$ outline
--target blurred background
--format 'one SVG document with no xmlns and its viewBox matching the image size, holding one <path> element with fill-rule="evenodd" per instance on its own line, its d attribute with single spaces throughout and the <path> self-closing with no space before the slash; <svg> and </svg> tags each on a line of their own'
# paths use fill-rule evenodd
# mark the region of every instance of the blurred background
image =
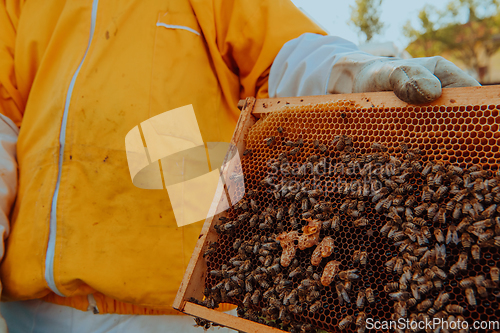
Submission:
<svg viewBox="0 0 500 333">
<path fill-rule="evenodd" d="M 307 15 L 332 35 L 340 36 L 358 44 L 363 51 L 376 55 L 405 58 L 440 55 L 453 62 L 473 76 L 483 85 L 500 84 L 500 0 L 335 0 L 291 0 Z"/>
</svg>

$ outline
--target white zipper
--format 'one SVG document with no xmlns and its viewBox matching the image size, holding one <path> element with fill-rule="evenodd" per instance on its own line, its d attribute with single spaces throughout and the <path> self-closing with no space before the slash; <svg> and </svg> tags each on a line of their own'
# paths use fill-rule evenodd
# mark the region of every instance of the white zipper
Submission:
<svg viewBox="0 0 500 333">
<path fill-rule="evenodd" d="M 65 145 L 66 130 L 69 107 L 75 83 L 86 56 L 91 44 L 95 30 L 97 10 L 99 0 L 93 0 L 91 18 L 91 23 L 90 34 L 88 44 L 83 57 L 71 80 L 67 93 L 65 102 L 62 122 L 60 132 L 59 140 L 60 144 L 57 181 L 55 191 L 52 200 L 50 218 L 49 240 L 46 253 L 45 268 L 45 279 L 49 287 L 52 291 L 60 296 L 64 296 L 58 289 L 55 283 L 54 276 L 54 261 L 57 221 L 56 217 L 57 211 L 57 202 L 60 185 L 62 168 Z"/>
</svg>

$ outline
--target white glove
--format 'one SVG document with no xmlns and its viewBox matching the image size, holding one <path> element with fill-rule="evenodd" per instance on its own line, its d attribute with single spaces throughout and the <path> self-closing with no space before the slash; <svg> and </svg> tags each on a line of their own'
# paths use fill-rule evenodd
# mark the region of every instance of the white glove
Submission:
<svg viewBox="0 0 500 333">
<path fill-rule="evenodd" d="M 456 87 L 479 86 L 480 84 L 473 78 L 451 62 L 439 56 L 424 58 L 404 59 L 379 57 L 359 53 L 343 57 L 333 66 L 327 91 L 331 93 L 351 93 L 385 91 L 394 91 L 397 97 L 408 103 L 417 104 L 430 102 L 438 98 L 441 94 L 441 88 Z"/>
<path fill-rule="evenodd" d="M 269 80 L 269 97 L 280 97 L 333 94 L 338 93 L 350 93 L 384 91 L 394 91 L 399 98 L 406 102 L 414 104 L 429 102 L 441 96 L 441 87 L 479 86 L 478 82 L 452 63 L 441 57 L 419 58 L 405 60 L 397 58 L 377 57 L 362 52 L 352 43 L 341 38 L 333 36 L 322 36 L 315 34 L 307 33 L 286 43 L 279 52 L 272 65 Z"/>
</svg>

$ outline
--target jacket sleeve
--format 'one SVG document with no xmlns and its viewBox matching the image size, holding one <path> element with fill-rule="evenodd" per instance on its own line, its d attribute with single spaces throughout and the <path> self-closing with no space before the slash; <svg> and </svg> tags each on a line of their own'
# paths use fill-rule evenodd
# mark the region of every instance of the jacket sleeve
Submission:
<svg viewBox="0 0 500 333">
<path fill-rule="evenodd" d="M 14 66 L 14 55 L 16 34 L 16 30 L 19 14 L 19 1 L 11 0 L 5 0 L 0 3 L 0 113 L 8 117 L 18 126 L 20 126 L 24 104 L 20 93 L 17 88 Z"/>
<path fill-rule="evenodd" d="M 241 0 L 215 0 L 215 15 L 217 42 L 219 51 L 228 67 L 240 77 L 240 98 L 255 96 L 259 98 L 268 97 L 268 80 L 271 66 L 278 53 L 285 43 L 307 32 L 325 35 L 325 32 L 308 18 L 289 0 L 259 0 L 255 1 Z"/>
<path fill-rule="evenodd" d="M 281 49 L 272 66 L 269 81 L 269 97 L 283 97 L 317 95 L 324 95 L 330 93 L 344 93 L 347 91 L 337 88 L 352 85 L 353 79 L 352 74 L 343 65 L 343 59 L 366 54 L 360 51 L 355 44 L 336 36 L 323 36 L 307 33 L 286 43 Z"/>
<path fill-rule="evenodd" d="M 22 117 L 22 100 L 18 89 L 17 91 L 14 67 L 15 29 L 17 25 L 17 21 L 19 9 L 17 2 L 8 0 L 0 2 L 0 260 L 2 259 L 5 251 L 4 243 L 9 234 L 9 219 L 11 208 L 16 196 L 17 188 L 17 171 L 16 148 L 18 133 L 18 129 L 17 125 L 20 125 Z M 3 319 L 0 315 L 0 332 L 6 332 L 7 328 Z"/>
</svg>

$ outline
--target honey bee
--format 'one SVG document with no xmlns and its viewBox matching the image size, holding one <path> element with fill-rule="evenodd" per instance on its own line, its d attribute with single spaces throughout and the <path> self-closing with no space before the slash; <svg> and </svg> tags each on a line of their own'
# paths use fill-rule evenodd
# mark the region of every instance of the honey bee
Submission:
<svg viewBox="0 0 500 333">
<path fill-rule="evenodd" d="M 382 227 L 380 230 L 381 235 L 384 235 L 382 236 L 387 237 L 390 231 L 394 226 L 392 222 L 393 221 L 389 221 L 383 226 Z"/>
<path fill-rule="evenodd" d="M 434 186 L 441 186 L 443 181 L 444 176 L 443 172 L 439 171 L 435 174 L 433 181 Z"/>
<path fill-rule="evenodd" d="M 353 252 L 353 262 L 355 263 L 359 263 L 360 259 L 360 255 L 361 251 L 359 250 L 357 250 Z"/>
<path fill-rule="evenodd" d="M 438 295 L 438 296 L 434 303 L 433 309 L 436 311 L 438 311 L 448 302 L 450 298 L 450 294 L 442 292 Z"/>
<path fill-rule="evenodd" d="M 390 207 L 391 209 L 388 214 L 387 216 L 392 219 L 395 223 L 400 224 L 402 223 L 402 220 L 397 211 L 395 207 Z"/>
<path fill-rule="evenodd" d="M 306 212 L 301 215 L 302 219 L 308 219 L 312 217 L 313 215 L 314 214 L 310 211 L 309 211 L 307 212 Z"/>
<path fill-rule="evenodd" d="M 355 274 L 359 271 L 356 269 L 349 269 L 351 270 L 342 271 L 338 273 L 339 278 L 343 280 L 356 280 L 360 278 L 358 274 Z"/>
<path fill-rule="evenodd" d="M 281 196 L 279 191 L 274 191 L 273 194 L 276 200 L 279 200 Z"/>
<path fill-rule="evenodd" d="M 313 290 L 307 295 L 306 300 L 306 301 L 310 303 L 315 301 L 316 300 L 320 297 L 320 292 L 317 290 Z"/>
<path fill-rule="evenodd" d="M 407 285 L 408 279 L 406 275 L 404 274 L 402 274 L 399 280 L 399 288 L 402 292 L 402 290 L 407 290 L 408 286 Z"/>
<path fill-rule="evenodd" d="M 421 296 L 420 295 L 419 286 L 416 284 L 412 283 L 410 286 L 410 288 L 412 295 L 415 300 L 420 300 Z"/>
<path fill-rule="evenodd" d="M 430 205 L 427 210 L 427 217 L 432 220 L 437 215 L 439 208 L 438 204 L 434 203 Z"/>
<path fill-rule="evenodd" d="M 417 309 L 419 312 L 423 312 L 430 308 L 433 304 L 432 300 L 428 299 L 425 300 L 421 302 L 421 303 L 417 305 Z"/>
<path fill-rule="evenodd" d="M 421 280 L 423 280 L 427 281 L 419 286 L 419 293 L 422 294 L 427 294 L 433 287 L 433 285 L 432 281 L 426 280 L 424 279 L 427 279 L 424 277 L 423 276 Z"/>
<path fill-rule="evenodd" d="M 418 247 L 420 248 L 415 248 L 414 253 L 415 256 L 420 256 L 424 254 L 428 249 L 428 247 Z"/>
<path fill-rule="evenodd" d="M 309 191 L 308 194 L 309 197 L 317 197 L 323 194 L 323 191 L 320 189 L 316 189 Z"/>
<path fill-rule="evenodd" d="M 394 267 L 395 267 L 396 262 L 398 259 L 398 257 L 394 257 L 385 263 L 386 269 L 388 272 L 392 272 Z"/>
<path fill-rule="evenodd" d="M 399 289 L 399 283 L 397 282 L 392 282 L 385 285 L 384 290 L 387 294 L 388 293 L 395 291 Z"/>
<path fill-rule="evenodd" d="M 279 222 L 282 218 L 284 213 L 284 211 L 283 207 L 279 207 L 276 215 L 276 218 Z"/>
<path fill-rule="evenodd" d="M 380 143 L 372 143 L 371 148 L 376 151 L 381 151 L 383 152 L 388 150 L 388 148 L 384 145 Z"/>
<path fill-rule="evenodd" d="M 399 147 L 401 152 L 404 154 L 408 152 L 409 147 L 408 144 L 404 143 L 400 143 Z"/>
<path fill-rule="evenodd" d="M 267 146 L 271 146 L 275 141 L 277 139 L 273 136 L 270 137 L 265 139 L 264 142 Z"/>
<path fill-rule="evenodd" d="M 425 177 L 432 171 L 433 163 L 429 161 L 429 162 L 426 163 L 421 173 Z"/>
<path fill-rule="evenodd" d="M 414 213 L 415 215 L 420 216 L 428 209 L 429 205 L 428 203 L 424 203 L 420 205 L 416 207 L 415 206 Z"/>
<path fill-rule="evenodd" d="M 471 248 L 471 252 L 473 260 L 477 262 L 478 261 L 480 260 L 480 247 L 477 245 L 473 245 Z"/>
<path fill-rule="evenodd" d="M 292 156 L 297 154 L 300 150 L 300 148 L 299 147 L 295 147 L 295 148 L 290 149 L 290 151 L 288 151 L 288 155 Z"/>
<path fill-rule="evenodd" d="M 443 267 L 445 265 L 446 259 L 446 249 L 445 244 L 440 245 L 436 244 L 435 248 L 436 254 L 436 263 L 439 267 Z"/>
<path fill-rule="evenodd" d="M 463 314 L 465 309 L 461 306 L 454 304 L 450 304 L 446 306 L 446 310 L 448 313 L 457 314 Z"/>
<path fill-rule="evenodd" d="M 486 219 L 487 219 L 491 218 L 496 211 L 497 209 L 497 204 L 492 204 L 482 212 L 481 216 Z"/>
<path fill-rule="evenodd" d="M 440 243 L 444 243 L 445 239 L 443 233 L 441 229 L 436 228 L 435 230 L 434 228 L 434 235 L 436 239 L 436 241 Z"/>
<path fill-rule="evenodd" d="M 454 208 L 453 211 L 452 215 L 453 219 L 457 220 L 460 219 L 460 218 L 462 214 L 462 205 L 461 203 L 457 203 Z"/>
<path fill-rule="evenodd" d="M 295 314 L 299 314 L 302 313 L 303 310 L 302 306 L 301 306 L 297 304 L 290 304 L 288 307 L 289 311 Z"/>
<path fill-rule="evenodd" d="M 472 277 L 467 277 L 469 278 L 462 279 L 459 283 L 460 287 L 466 289 L 464 288 L 468 288 L 474 286 L 475 282 L 475 279 Z"/>
<path fill-rule="evenodd" d="M 444 224 L 446 224 L 446 209 L 443 207 L 441 207 L 438 212 L 436 216 L 434 217 L 434 221 L 439 221 L 439 223 Z"/>
<path fill-rule="evenodd" d="M 461 189 L 463 190 L 459 190 L 455 195 L 452 200 L 457 203 L 461 202 L 468 194 L 469 193 L 467 189 Z"/>
<path fill-rule="evenodd" d="M 498 247 L 500 247 L 500 238 L 499 236 L 495 236 L 497 237 L 494 237 L 494 241 L 493 244 Z"/>
<path fill-rule="evenodd" d="M 373 304 L 375 301 L 375 297 L 374 292 L 372 288 L 366 288 L 365 293 L 367 301 L 371 304 Z"/>
<path fill-rule="evenodd" d="M 348 315 L 339 322 L 338 326 L 339 330 L 345 330 L 349 325 L 353 323 L 354 319 L 355 318 L 351 315 Z"/>
<path fill-rule="evenodd" d="M 309 312 L 314 313 L 316 312 L 320 309 L 322 304 L 321 301 L 316 301 L 315 303 L 310 306 L 309 311 Z"/>
<path fill-rule="evenodd" d="M 227 292 L 227 296 L 230 297 L 234 297 L 240 294 L 241 294 L 242 290 L 242 289 L 237 288 L 232 290 L 231 290 Z"/>
<path fill-rule="evenodd" d="M 491 171 L 487 170 L 480 170 L 476 171 L 470 172 L 470 177 L 474 180 L 478 178 L 487 178 L 491 177 Z"/>
<path fill-rule="evenodd" d="M 419 233 L 417 233 L 417 238 L 418 244 L 419 246 L 423 246 L 428 243 L 429 243 L 429 237 L 426 237 L 430 234 L 427 231 L 428 231 L 428 228 L 427 227 L 423 227 L 421 228 L 427 228 L 427 229 L 425 229 L 425 232 L 423 231 Z"/>
<path fill-rule="evenodd" d="M 364 307 L 365 301 L 365 292 L 362 290 L 361 289 L 358 293 L 357 302 L 356 300 L 356 305 L 358 309 L 362 309 Z"/>
<path fill-rule="evenodd" d="M 431 200 L 434 194 L 434 191 L 429 188 L 429 186 L 424 186 L 422 190 L 422 194 L 421 199 L 422 201 L 427 202 Z"/>
<path fill-rule="evenodd" d="M 497 267 L 492 267 L 490 270 L 491 279 L 494 283 L 498 284 L 499 280 L 500 273 L 500 269 Z"/>
<path fill-rule="evenodd" d="M 418 300 L 414 298 L 411 298 L 406 301 L 407 306 L 411 308 L 411 307 L 415 306 L 418 302 Z"/>
<path fill-rule="evenodd" d="M 345 143 L 345 136 L 341 135 L 335 137 L 332 143 L 332 145 L 334 145 L 338 151 L 340 151 L 344 150 L 346 144 Z"/>
<path fill-rule="evenodd" d="M 477 292 L 481 298 L 487 298 L 488 296 L 487 288 L 485 286 L 481 285 L 476 285 L 477 291 Z M 485 283 L 488 281 L 490 281 L 491 280 L 486 280 Z M 494 288 L 494 283 L 492 283 L 493 285 Z"/>
<path fill-rule="evenodd" d="M 328 149 L 326 145 L 322 144 L 318 144 L 320 145 L 317 147 L 320 151 L 321 152 L 323 153 L 327 151 L 327 149 Z"/>
<path fill-rule="evenodd" d="M 301 207 L 303 212 L 307 211 L 309 208 L 309 200 L 305 198 L 306 199 L 302 199 L 302 205 Z"/>
<path fill-rule="evenodd" d="M 344 301 L 348 303 L 350 303 L 350 299 L 348 294 L 346 290 L 344 285 L 340 282 L 339 281 L 336 285 L 336 289 L 338 296 L 339 301 L 342 305 Z"/>
<path fill-rule="evenodd" d="M 449 225 L 447 234 L 446 239 L 446 244 L 448 244 L 451 242 L 453 242 L 457 246 L 460 241 L 456 228 L 457 229 L 455 225 Z"/>
<path fill-rule="evenodd" d="M 478 199 L 472 199 L 471 201 L 470 199 L 470 204 L 471 204 L 474 211 L 474 215 L 473 217 L 481 214 L 484 210 L 484 208 L 481 204 Z"/>
<path fill-rule="evenodd" d="M 395 238 L 395 236 L 399 231 L 399 227 L 394 225 L 392 225 L 392 226 L 387 235 L 388 239 Z M 404 236 L 404 233 L 403 234 Z"/>
<path fill-rule="evenodd" d="M 459 258 L 457 262 L 453 265 L 450 268 L 450 273 L 454 275 L 455 274 L 457 274 L 459 270 L 463 270 L 462 271 L 467 269 L 467 265 L 468 257 L 467 253 L 463 252 L 459 255 Z"/>
<path fill-rule="evenodd" d="M 362 217 L 358 219 L 352 222 L 355 227 L 360 227 L 367 226 L 369 222 L 368 218 Z"/>
<path fill-rule="evenodd" d="M 293 217 L 291 217 L 290 220 L 290 224 L 293 230 L 296 230 L 300 228 L 301 226 L 300 222 L 297 218 Z"/>
<path fill-rule="evenodd" d="M 465 292 L 468 303 L 472 306 L 476 306 L 477 304 L 475 296 L 474 289 L 469 287 L 470 288 L 466 288 Z"/>
<path fill-rule="evenodd" d="M 456 231 L 458 232 L 462 232 L 467 229 L 470 225 L 471 224 L 471 220 L 470 217 L 465 217 L 458 225 Z"/>
<path fill-rule="evenodd" d="M 428 251 L 427 250 L 419 261 L 419 266 L 422 268 L 428 265 L 428 261 L 431 259 L 432 255 L 432 252 L 433 251 L 429 250 Z"/>
<path fill-rule="evenodd" d="M 362 333 L 366 327 L 366 320 L 367 316 L 365 312 L 359 312 L 358 317 L 357 315 L 355 324 L 358 328 L 358 333 Z"/>
<path fill-rule="evenodd" d="M 408 265 L 412 265 L 413 263 L 418 261 L 418 258 L 415 256 L 413 256 L 408 253 L 404 253 L 403 256 L 403 257 L 407 263 Z"/>
<path fill-rule="evenodd" d="M 398 301 L 407 301 L 411 296 L 411 294 L 409 292 L 405 291 L 396 291 L 398 292 L 389 293 L 389 297 L 393 300 Z"/>
<path fill-rule="evenodd" d="M 443 185 L 441 185 L 435 192 L 432 197 L 432 200 L 437 201 L 441 200 L 449 190 L 449 188 Z M 452 206 L 454 203 L 454 201 L 450 201 Z"/>
<path fill-rule="evenodd" d="M 438 277 L 442 280 L 445 280 L 447 278 L 447 274 L 437 266 L 433 266 L 431 269 L 435 274 Z"/>
<path fill-rule="evenodd" d="M 420 226 L 425 226 L 427 225 L 427 221 L 425 219 L 418 217 L 417 218 L 413 218 L 412 223 L 413 223 Z"/>
<path fill-rule="evenodd" d="M 366 251 L 362 251 L 361 253 L 360 251 L 360 263 L 362 266 L 366 266 L 368 257 L 368 255 Z"/>
<path fill-rule="evenodd" d="M 470 215 L 471 217 L 475 217 L 476 213 L 472 206 L 471 202 L 468 200 L 463 200 L 462 205 L 462 214 L 466 215 Z"/>
</svg>

